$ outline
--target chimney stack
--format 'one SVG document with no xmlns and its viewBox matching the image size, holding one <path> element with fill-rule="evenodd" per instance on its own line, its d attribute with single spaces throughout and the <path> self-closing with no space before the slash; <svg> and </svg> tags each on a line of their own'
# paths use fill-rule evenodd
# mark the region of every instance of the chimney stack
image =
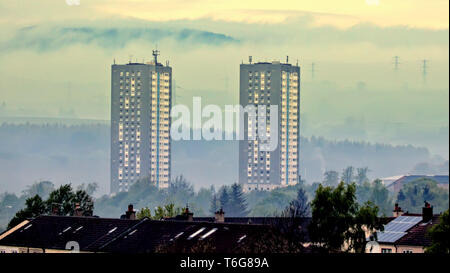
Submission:
<svg viewBox="0 0 450 273">
<path fill-rule="evenodd" d="M 133 208 L 133 205 L 131 204 L 128 205 L 128 211 L 127 209 L 125 216 L 126 214 L 126 219 L 135 220 L 136 218 L 136 214 Z"/>
<path fill-rule="evenodd" d="M 219 211 L 215 212 L 215 222 L 220 223 L 224 223 L 225 221 L 224 215 L 225 213 L 222 208 Z"/>
<path fill-rule="evenodd" d="M 192 222 L 193 220 L 193 212 L 191 212 L 190 213 L 189 208 L 187 205 L 186 208 L 184 212 L 183 213 L 183 218 L 187 221 Z"/>
<path fill-rule="evenodd" d="M 83 216 L 83 211 L 80 205 L 80 203 L 76 203 L 75 206 L 74 212 L 74 216 L 79 216 L 77 217 Z"/>
<path fill-rule="evenodd" d="M 404 212 L 403 211 L 401 208 L 402 207 L 399 207 L 398 203 L 395 203 L 395 206 L 393 212 L 393 217 L 397 218 L 398 217 L 402 215 L 403 215 Z"/>
<path fill-rule="evenodd" d="M 422 209 L 422 215 L 423 219 L 422 219 L 424 223 L 431 221 L 433 217 L 433 207 L 426 201 L 424 201 L 424 207 Z"/>
</svg>

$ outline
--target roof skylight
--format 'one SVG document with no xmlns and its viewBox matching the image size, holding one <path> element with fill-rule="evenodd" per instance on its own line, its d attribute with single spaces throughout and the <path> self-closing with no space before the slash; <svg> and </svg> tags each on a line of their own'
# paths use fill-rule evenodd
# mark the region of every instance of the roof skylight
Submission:
<svg viewBox="0 0 450 273">
<path fill-rule="evenodd" d="M 208 232 L 202 236 L 201 237 L 200 239 L 204 239 L 216 231 L 217 231 L 217 228 L 214 228 L 212 229 Z"/>
<path fill-rule="evenodd" d="M 194 233 L 189 236 L 188 239 L 189 240 L 193 238 L 206 229 L 204 227 L 200 229 Z"/>
</svg>

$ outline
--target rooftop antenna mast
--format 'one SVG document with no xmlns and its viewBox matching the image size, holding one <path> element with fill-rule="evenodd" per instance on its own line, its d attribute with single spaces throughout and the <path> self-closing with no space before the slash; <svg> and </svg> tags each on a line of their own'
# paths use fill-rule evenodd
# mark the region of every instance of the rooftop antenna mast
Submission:
<svg viewBox="0 0 450 273">
<path fill-rule="evenodd" d="M 286 56 L 286 62 L 288 65 L 289 61 L 289 56 Z"/>
<path fill-rule="evenodd" d="M 249 64 L 252 64 L 252 56 L 249 56 Z"/>
<path fill-rule="evenodd" d="M 160 56 L 159 51 L 160 50 L 155 49 L 157 50 L 152 50 L 152 54 L 154 58 L 155 65 L 157 65 L 157 59 L 159 54 Z"/>
</svg>

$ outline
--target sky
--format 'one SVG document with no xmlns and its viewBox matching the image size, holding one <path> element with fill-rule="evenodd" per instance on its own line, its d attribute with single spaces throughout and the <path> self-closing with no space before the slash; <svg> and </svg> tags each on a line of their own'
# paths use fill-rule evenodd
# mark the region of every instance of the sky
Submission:
<svg viewBox="0 0 450 273">
<path fill-rule="evenodd" d="M 114 60 L 118 63 L 149 60 L 152 49 L 157 48 L 161 51 L 160 61 L 168 60 L 173 68 L 176 87 L 176 103 L 190 104 L 193 96 L 201 96 L 204 103 L 235 104 L 238 98 L 239 64 L 247 61 L 249 54 L 257 61 L 285 60 L 287 55 L 292 63 L 298 62 L 302 70 L 302 131 L 305 136 L 321 135 L 331 139 L 354 139 L 397 144 L 410 144 L 427 147 L 434 153 L 448 160 L 449 26 L 449 2 L 445 0 L 407 0 L 287 1 L 187 0 L 157 1 L 141 0 L 79 0 L 79 5 L 69 5 L 77 0 L 0 0 L 0 117 L 50 117 L 109 120 L 110 111 L 110 67 Z M 394 70 L 394 56 L 399 56 L 399 69 Z M 425 78 L 423 72 L 423 60 L 427 60 Z"/>
</svg>

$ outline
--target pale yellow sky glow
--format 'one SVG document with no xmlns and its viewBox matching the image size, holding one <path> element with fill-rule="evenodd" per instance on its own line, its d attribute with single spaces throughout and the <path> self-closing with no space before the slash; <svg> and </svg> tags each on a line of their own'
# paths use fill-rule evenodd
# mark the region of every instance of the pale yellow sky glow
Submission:
<svg viewBox="0 0 450 273">
<path fill-rule="evenodd" d="M 254 23 L 279 23 L 299 15 L 309 14 L 315 17 L 314 24 L 323 24 L 341 27 L 347 27 L 359 23 L 371 23 L 382 26 L 407 25 L 405 26 L 439 29 L 447 29 L 449 16 L 449 1 L 441 0 L 422 1 L 418 0 L 350 0 L 340 1 L 330 0 L 312 1 L 284 0 L 272 1 L 250 0 L 174 0 L 170 1 L 158 0 L 140 0 L 124 1 L 114 0 L 112 1 L 98 1 L 92 3 L 97 11 L 101 13 L 137 18 L 152 21 L 165 21 L 187 19 L 193 20 L 206 18 L 215 20 Z"/>
</svg>

